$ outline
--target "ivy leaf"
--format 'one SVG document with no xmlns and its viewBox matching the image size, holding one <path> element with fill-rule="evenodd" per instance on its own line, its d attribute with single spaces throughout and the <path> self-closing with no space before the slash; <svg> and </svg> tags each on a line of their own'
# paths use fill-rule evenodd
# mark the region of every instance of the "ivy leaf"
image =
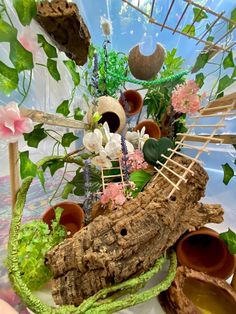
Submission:
<svg viewBox="0 0 236 314">
<path fill-rule="evenodd" d="M 231 14 L 230 19 L 235 22 L 236 22 L 236 8 L 234 8 L 231 12 Z M 233 24 L 231 23 L 228 24 L 228 29 L 230 30 L 233 26 Z"/>
<path fill-rule="evenodd" d="M 193 8 L 194 16 L 194 20 L 195 22 L 199 22 L 203 19 L 209 18 L 208 17 L 208 15 L 202 10 L 198 8 Z"/>
<path fill-rule="evenodd" d="M 56 58 L 58 57 L 56 48 L 52 45 L 46 41 L 46 40 L 42 34 L 39 34 L 37 35 L 38 39 L 38 43 L 42 45 L 41 46 L 43 49 L 48 58 Z"/>
<path fill-rule="evenodd" d="M 214 38 L 214 36 L 208 36 L 207 39 L 208 42 L 213 42 Z"/>
<path fill-rule="evenodd" d="M 68 181 L 64 188 L 61 196 L 63 199 L 67 199 L 69 194 L 72 192 L 75 186 L 71 183 L 69 182 Z"/>
<path fill-rule="evenodd" d="M 138 194 L 150 180 L 152 176 L 151 174 L 143 170 L 138 170 L 131 173 L 129 179 L 130 181 L 134 182 L 136 187 L 135 190 L 131 190 L 132 196 L 135 197 L 138 195 Z"/>
<path fill-rule="evenodd" d="M 67 117 L 70 112 L 69 107 L 69 100 L 65 100 L 57 107 L 56 112 L 56 113 L 60 113 L 64 115 L 63 116 Z"/>
<path fill-rule="evenodd" d="M 0 60 L 0 92 L 4 93 L 4 94 L 8 95 L 14 90 L 18 87 L 18 82 L 19 78 L 18 77 L 18 73 L 16 69 L 12 68 L 9 67 L 2 62 Z"/>
<path fill-rule="evenodd" d="M 29 25 L 33 17 L 36 15 L 37 11 L 36 1 L 34 0 L 23 0 L 25 1 L 19 0 L 13 0 L 13 4 L 16 11 L 19 19 L 23 26 Z"/>
<path fill-rule="evenodd" d="M 231 50 L 223 61 L 223 65 L 224 69 L 228 68 L 233 67 L 235 66 L 233 58 L 233 54 Z"/>
<path fill-rule="evenodd" d="M 196 62 L 194 66 L 193 65 L 192 73 L 196 73 L 197 72 L 205 66 L 209 59 L 209 52 L 201 52 L 198 56 Z"/>
<path fill-rule="evenodd" d="M 90 167 L 89 170 L 89 190 L 92 192 L 96 192 L 101 188 L 102 184 L 100 172 L 95 170 Z M 84 187 L 84 173 L 79 171 L 81 170 L 80 169 L 76 171 L 76 175 L 75 176 L 71 182 L 76 187 L 74 191 L 74 194 L 78 196 L 83 196 L 85 192 Z"/>
<path fill-rule="evenodd" d="M 36 164 L 33 163 L 29 158 L 29 151 L 23 151 L 25 152 L 20 152 L 20 171 L 21 179 L 23 179 L 30 176 L 35 177 L 37 173 L 37 168 Z"/>
<path fill-rule="evenodd" d="M 234 171 L 233 170 L 229 165 L 227 162 L 226 164 L 222 165 L 222 166 L 224 173 L 223 183 L 226 185 L 228 185 L 229 181 L 231 180 L 234 175 Z"/>
<path fill-rule="evenodd" d="M 47 63 L 47 67 L 49 72 L 53 78 L 57 81 L 59 81 L 61 79 L 60 74 L 57 68 L 57 63 L 56 61 L 49 58 L 48 57 Z"/>
<path fill-rule="evenodd" d="M 204 85 L 204 81 L 205 77 L 203 73 L 199 73 L 198 75 L 197 73 L 195 80 L 199 87 L 200 88 Z"/>
<path fill-rule="evenodd" d="M 182 30 L 183 33 L 193 36 L 195 36 L 195 26 L 193 25 L 187 24 Z"/>
<path fill-rule="evenodd" d="M 43 170 L 38 170 L 37 173 L 38 177 L 43 188 L 46 193 L 45 183 L 45 179 Z"/>
<path fill-rule="evenodd" d="M 79 120 L 79 121 L 83 120 L 84 116 L 84 112 L 79 108 L 75 108 L 77 109 L 74 109 L 74 118 L 75 120 Z"/>
<path fill-rule="evenodd" d="M 80 82 L 80 75 L 76 70 L 76 65 L 74 61 L 72 60 L 65 60 L 67 61 L 63 61 L 63 62 L 69 71 L 70 73 L 75 86 L 78 86 Z"/>
<path fill-rule="evenodd" d="M 17 30 L 9 24 L 2 19 L 0 19 L 0 42 L 8 42 L 15 41 L 17 36 Z"/>
<path fill-rule="evenodd" d="M 227 75 L 226 75 L 220 79 L 219 82 L 217 92 L 217 94 L 224 90 L 233 83 L 235 82 L 235 80 L 231 78 Z"/>
<path fill-rule="evenodd" d="M 64 161 L 58 160 L 55 160 L 51 161 L 51 162 L 48 167 L 49 167 L 51 175 L 52 176 L 54 175 L 57 170 L 64 167 Z"/>
<path fill-rule="evenodd" d="M 18 72 L 20 72 L 25 70 L 29 70 L 33 69 L 34 66 L 32 53 L 25 49 L 17 39 L 16 41 L 12 41 L 10 44 L 10 52 L 9 57 L 12 63 L 15 67 Z"/>
<path fill-rule="evenodd" d="M 228 247 L 229 250 L 232 255 L 236 254 L 236 233 L 234 232 L 229 228 L 227 232 L 222 233 L 219 235 L 220 239 L 222 239 Z"/>
<path fill-rule="evenodd" d="M 24 138 L 26 141 L 28 146 L 36 148 L 38 148 L 39 143 L 45 138 L 47 137 L 47 135 L 44 130 L 43 125 L 44 124 L 38 124 L 34 126 L 34 130 L 32 132 L 25 134 L 24 133 Z"/>
<path fill-rule="evenodd" d="M 235 78 L 236 76 L 236 67 L 235 65 L 234 70 L 232 74 L 231 79 Z"/>
<path fill-rule="evenodd" d="M 79 138 L 76 136 L 71 132 L 64 134 L 62 138 L 62 146 L 65 147 L 69 147 L 71 144 L 73 142 Z"/>
</svg>

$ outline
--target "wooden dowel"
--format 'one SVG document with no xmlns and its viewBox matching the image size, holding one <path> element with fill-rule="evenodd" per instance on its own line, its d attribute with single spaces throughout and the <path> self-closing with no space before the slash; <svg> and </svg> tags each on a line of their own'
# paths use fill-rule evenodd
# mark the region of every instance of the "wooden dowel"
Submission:
<svg viewBox="0 0 236 314">
<path fill-rule="evenodd" d="M 197 159 L 182 153 L 172 149 L 168 148 L 168 151 L 174 152 L 173 153 L 181 156 L 191 160 L 200 163 L 198 164 L 203 164 L 203 162 Z"/>
<path fill-rule="evenodd" d="M 157 162 L 155 163 L 157 163 L 167 170 L 172 173 L 180 179 L 185 181 L 186 183 L 187 181 L 187 180 L 177 173 L 168 167 L 164 164 L 157 160 Z"/>
<path fill-rule="evenodd" d="M 212 101 L 210 101 L 206 107 L 206 108 L 210 108 L 215 107 L 230 104 L 232 103 L 232 101 L 236 100 L 236 92 L 235 92 L 233 93 L 232 93 L 228 95 L 222 97 Z"/>
<path fill-rule="evenodd" d="M 12 209 L 13 209 L 16 202 L 16 198 L 20 185 L 19 175 L 19 171 L 18 158 L 19 158 L 18 153 L 18 142 L 14 142 L 16 143 L 9 143 L 8 147 L 9 155 L 9 161 L 10 177 L 11 193 L 11 197 Z"/>
<path fill-rule="evenodd" d="M 188 171 L 189 172 L 193 175 L 194 175 L 194 172 L 191 170 L 187 168 L 181 164 L 178 163 L 174 160 L 170 158 L 163 154 L 161 154 L 161 157 L 163 157 L 168 160 L 168 161 L 173 163 L 178 166 L 184 170 Z"/>
<path fill-rule="evenodd" d="M 176 144 L 180 144 L 182 146 L 190 149 L 194 149 L 199 151 L 208 152 L 208 150 L 202 147 L 195 146 L 188 144 L 183 143 L 176 141 Z"/>
<path fill-rule="evenodd" d="M 230 116 L 236 116 L 236 112 L 231 112 L 227 113 L 222 113 L 216 114 L 218 113 L 214 114 L 201 115 L 190 117 L 193 119 L 197 119 L 211 117 L 215 117 Z"/>
<path fill-rule="evenodd" d="M 236 144 L 236 135 L 234 134 L 224 134 L 216 135 L 212 136 L 210 135 L 212 134 L 206 134 L 207 138 L 208 137 L 210 136 L 214 139 L 220 139 L 222 140 L 221 144 Z M 191 137 L 188 138 L 188 141 L 199 142 L 205 142 L 205 138 L 203 133 L 203 139 L 199 138 Z M 209 140 L 210 143 L 217 143 L 213 140 Z M 178 137 L 177 138 L 178 140 Z"/>
<path fill-rule="evenodd" d="M 179 189 L 175 184 L 175 183 L 170 180 L 163 172 L 162 174 L 162 171 L 154 166 L 154 169 L 160 174 L 172 185 L 177 189 L 179 190 Z"/>
<path fill-rule="evenodd" d="M 228 110 L 228 109 L 233 110 L 236 108 L 236 105 L 232 104 L 230 105 L 221 106 L 215 107 L 209 107 L 209 108 L 207 107 L 200 110 L 200 112 L 202 115 L 214 113 L 221 112 Z"/>
<path fill-rule="evenodd" d="M 203 128 L 212 128 L 210 127 L 218 128 L 225 127 L 225 124 L 212 124 L 204 125 L 192 124 L 190 125 L 186 125 L 187 128 L 192 128 L 196 127 Z"/>
<path fill-rule="evenodd" d="M 191 139 L 195 139 L 196 142 L 199 139 L 206 140 L 204 141 L 210 140 L 208 141 L 218 142 L 222 143 L 224 141 L 220 138 L 217 138 L 213 137 L 206 135 L 208 136 L 203 135 L 199 135 L 183 133 L 177 133 L 177 136 L 182 136 L 180 137 L 184 136 L 186 137 L 186 141 L 191 141 Z"/>
</svg>

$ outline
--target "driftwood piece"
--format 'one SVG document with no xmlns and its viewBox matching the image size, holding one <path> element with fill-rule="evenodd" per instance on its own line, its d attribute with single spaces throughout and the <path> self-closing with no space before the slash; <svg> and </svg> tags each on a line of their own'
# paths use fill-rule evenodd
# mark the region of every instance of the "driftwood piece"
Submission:
<svg viewBox="0 0 236 314">
<path fill-rule="evenodd" d="M 208 290 L 211 295 L 223 302 L 222 300 L 225 299 L 224 303 L 221 304 L 225 309 L 225 313 L 236 313 L 236 293 L 230 285 L 223 279 L 218 278 L 210 276 L 201 272 L 198 272 L 184 266 L 182 266 L 177 268 L 176 276 L 170 288 L 159 295 L 159 299 L 162 306 L 167 314 L 199 314 L 204 313 L 187 297 L 185 289 L 188 289 L 190 282 L 195 285 L 196 289 L 198 288 L 200 294 L 204 294 L 204 290 L 202 290 L 202 287 L 206 286 L 205 290 Z M 229 311 L 229 305 L 232 308 Z"/>
<path fill-rule="evenodd" d="M 37 6 L 37 14 L 36 19 L 38 22 L 50 36 L 57 46 L 59 50 L 64 51 L 68 57 L 72 59 L 79 65 L 83 65 L 87 62 L 87 58 L 90 41 L 90 34 L 82 18 L 79 13 L 77 6 L 73 3 L 69 3 L 65 0 L 52 0 L 51 2 L 47 1 L 40 1 Z"/>
<path fill-rule="evenodd" d="M 122 207 L 118 208 L 105 216 L 99 216 L 79 232 L 75 234 L 73 238 L 66 240 L 50 251 L 47 255 L 47 263 L 50 267 L 54 276 L 52 293 L 56 304 L 73 304 L 78 305 L 85 299 L 104 287 L 112 284 L 121 282 L 132 276 L 137 275 L 148 270 L 166 249 L 173 245 L 184 232 L 198 228 L 209 222 L 216 223 L 222 222 L 223 210 L 220 205 L 205 205 L 198 202 L 204 194 L 208 177 L 206 172 L 198 163 L 192 166 L 195 175 L 188 174 L 186 183 L 181 183 L 179 192 L 175 192 L 170 199 L 166 198 L 172 190 L 171 184 L 160 176 L 155 177 L 149 185 L 135 199 L 127 201 Z M 187 159 L 177 156 L 173 158 L 186 167 L 192 162 Z M 182 169 L 174 164 L 169 166 L 176 172 L 181 174 Z M 174 183 L 179 178 L 163 170 Z"/>
</svg>

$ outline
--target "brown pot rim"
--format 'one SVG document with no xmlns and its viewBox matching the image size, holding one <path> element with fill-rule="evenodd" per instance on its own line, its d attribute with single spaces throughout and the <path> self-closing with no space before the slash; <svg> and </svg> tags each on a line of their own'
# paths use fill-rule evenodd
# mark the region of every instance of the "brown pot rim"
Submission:
<svg viewBox="0 0 236 314">
<path fill-rule="evenodd" d="M 146 133 L 152 138 L 154 138 L 159 139 L 161 136 L 161 132 L 160 128 L 157 123 L 153 120 L 149 119 L 145 119 L 147 120 L 144 120 L 138 123 L 139 124 L 135 126 L 133 130 L 136 131 L 140 130 L 141 132 L 141 130 L 144 126 L 148 126 L 153 129 L 152 137 L 148 132 Z M 145 130 L 147 131 L 147 129 Z"/>
<path fill-rule="evenodd" d="M 123 93 L 125 97 L 126 96 L 131 95 L 135 95 L 137 101 L 135 105 L 132 109 L 128 111 L 129 112 L 125 114 L 129 117 L 135 115 L 140 112 L 143 106 L 143 100 L 142 95 L 137 91 L 132 89 L 128 89 L 130 90 L 127 90 Z M 119 98 L 119 102 L 125 110 L 125 105 L 123 104 L 122 97 Z"/>
</svg>

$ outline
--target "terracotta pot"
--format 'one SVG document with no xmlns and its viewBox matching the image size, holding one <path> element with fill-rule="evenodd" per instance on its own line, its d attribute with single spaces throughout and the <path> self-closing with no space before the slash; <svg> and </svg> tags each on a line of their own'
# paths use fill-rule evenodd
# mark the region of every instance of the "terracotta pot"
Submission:
<svg viewBox="0 0 236 314">
<path fill-rule="evenodd" d="M 196 231 L 188 233 L 181 238 L 178 242 L 176 247 L 176 251 L 179 263 L 195 270 L 200 271 L 212 276 L 225 279 L 232 275 L 235 267 L 235 256 L 231 255 L 227 247 L 223 241 L 219 238 L 219 234 L 213 230 L 209 228 L 204 227 Z"/>
<path fill-rule="evenodd" d="M 42 218 L 44 222 L 48 224 L 51 229 L 51 221 L 55 218 L 55 214 L 54 210 L 56 207 L 60 207 L 64 209 L 61 216 L 60 220 L 60 224 L 64 226 L 66 229 L 70 238 L 72 236 L 83 227 L 84 223 L 84 212 L 82 208 L 78 204 L 73 202 L 66 201 L 57 204 L 52 207 L 51 207 L 44 213 Z"/>
<path fill-rule="evenodd" d="M 203 273 L 190 269 L 185 266 L 182 266 L 177 268 L 176 276 L 169 289 L 163 292 L 159 296 L 159 300 L 166 313 L 170 314 L 197 314 L 204 313 L 221 314 L 230 314 L 236 313 L 236 293 L 232 288 L 225 280 L 207 275 Z"/>
<path fill-rule="evenodd" d="M 139 45 L 137 45 L 129 51 L 128 61 L 129 67 L 131 72 L 135 78 L 143 80 L 148 80 L 153 78 L 160 70 L 164 62 L 166 54 L 164 47 L 161 44 L 157 43 L 155 51 L 150 55 L 146 56 L 140 53 Z"/>
<path fill-rule="evenodd" d="M 161 136 L 161 132 L 159 127 L 156 122 L 155 122 L 152 120 L 145 120 L 141 122 L 134 128 L 134 131 L 141 131 L 144 126 L 145 128 L 145 134 L 148 134 L 150 138 L 154 138 L 159 139 Z"/>
<path fill-rule="evenodd" d="M 122 94 L 124 94 L 124 98 L 126 99 L 128 106 L 128 112 L 126 113 L 128 117 L 135 115 L 141 111 L 143 104 L 143 100 L 141 94 L 134 90 L 127 90 Z M 123 100 L 121 96 L 119 99 L 119 101 L 120 103 L 124 109 L 125 110 L 126 110 L 124 101 Z"/>
<path fill-rule="evenodd" d="M 119 101 L 109 96 L 103 96 L 98 98 L 97 104 L 96 108 L 89 110 L 87 117 L 88 121 L 88 123 L 91 123 L 93 111 L 97 111 L 102 117 L 99 122 L 103 124 L 103 123 L 107 122 L 109 126 L 111 132 L 113 133 L 118 132 L 116 133 L 121 133 L 126 123 L 126 115 L 124 110 L 120 104 Z"/>
</svg>

